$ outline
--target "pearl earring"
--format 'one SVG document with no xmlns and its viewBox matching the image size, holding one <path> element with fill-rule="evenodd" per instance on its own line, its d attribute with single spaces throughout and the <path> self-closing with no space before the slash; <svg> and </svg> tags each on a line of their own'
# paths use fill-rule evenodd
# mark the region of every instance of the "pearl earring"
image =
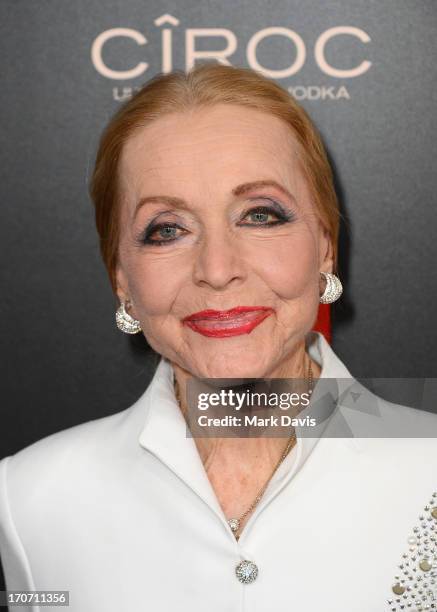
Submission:
<svg viewBox="0 0 437 612">
<path fill-rule="evenodd" d="M 126 310 L 125 306 L 128 302 L 122 302 L 120 306 L 116 312 L 116 323 L 118 328 L 125 333 L 131 334 L 135 334 L 143 330 L 142 329 L 139 321 L 133 318 Z"/>
<path fill-rule="evenodd" d="M 319 298 L 319 303 L 327 304 L 335 302 L 341 295 L 343 291 L 343 288 L 339 278 L 335 274 L 322 272 L 320 273 L 326 280 L 326 285 L 325 289 L 323 293 Z"/>
</svg>

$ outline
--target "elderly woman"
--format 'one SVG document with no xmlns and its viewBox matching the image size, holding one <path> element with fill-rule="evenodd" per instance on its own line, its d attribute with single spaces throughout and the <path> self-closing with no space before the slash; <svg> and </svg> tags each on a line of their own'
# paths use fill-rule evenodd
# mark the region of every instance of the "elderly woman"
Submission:
<svg viewBox="0 0 437 612">
<path fill-rule="evenodd" d="M 279 85 L 248 69 L 204 63 L 187 74 L 178 71 L 153 78 L 113 116 L 101 139 L 91 186 L 102 253 L 118 303 L 115 322 L 125 333 L 142 333 L 161 359 L 148 388 L 135 404 L 122 412 L 56 433 L 0 462 L 0 548 L 8 590 L 69 590 L 69 606 L 75 612 L 119 611 L 262 612 L 284 609 L 331 612 L 434 609 L 437 571 L 437 444 L 434 437 L 415 434 L 417 424 L 435 432 L 435 415 L 384 401 L 362 387 L 354 396 L 363 409 L 343 408 L 341 414 L 352 430 L 357 423 L 369 422 L 372 436 L 334 436 L 326 434 L 338 411 L 315 436 L 280 436 L 188 436 L 189 382 L 207 379 L 304 379 L 311 393 L 326 379 L 338 380 L 339 394 L 355 380 L 322 335 L 313 331 L 319 303 L 338 300 L 343 289 L 336 273 L 339 212 L 330 169 L 320 137 L 303 109 Z M 390 422 L 401 426 L 397 438 L 389 433 Z M 37 603 L 23 609 L 40 610 Z"/>
</svg>

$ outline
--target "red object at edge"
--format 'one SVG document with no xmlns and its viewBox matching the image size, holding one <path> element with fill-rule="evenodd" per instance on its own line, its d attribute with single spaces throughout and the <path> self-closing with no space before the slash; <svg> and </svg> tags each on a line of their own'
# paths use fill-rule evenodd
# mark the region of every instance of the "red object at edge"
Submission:
<svg viewBox="0 0 437 612">
<path fill-rule="evenodd" d="M 331 334 L 331 328 L 330 305 L 328 304 L 319 304 L 318 314 L 313 330 L 316 331 L 321 332 L 324 336 L 329 344 L 331 344 L 332 337 Z"/>
</svg>

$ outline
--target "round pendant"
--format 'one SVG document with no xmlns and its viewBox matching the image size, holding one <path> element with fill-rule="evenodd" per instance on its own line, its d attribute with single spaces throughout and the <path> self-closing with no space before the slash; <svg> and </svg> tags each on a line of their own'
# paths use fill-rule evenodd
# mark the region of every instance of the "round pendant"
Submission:
<svg viewBox="0 0 437 612">
<path fill-rule="evenodd" d="M 248 560 L 244 560 L 236 566 L 236 575 L 239 581 L 244 584 L 248 584 L 255 581 L 258 575 L 258 569 L 255 563 Z"/>
<path fill-rule="evenodd" d="M 228 523 L 231 529 L 234 533 L 239 530 L 240 524 L 240 523 L 238 519 L 236 518 L 232 518 L 228 520 Z"/>
</svg>

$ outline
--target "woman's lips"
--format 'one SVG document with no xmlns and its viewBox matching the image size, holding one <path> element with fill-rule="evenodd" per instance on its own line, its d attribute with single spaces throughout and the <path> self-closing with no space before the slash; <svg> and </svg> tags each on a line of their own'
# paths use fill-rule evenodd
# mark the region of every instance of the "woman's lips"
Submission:
<svg viewBox="0 0 437 612">
<path fill-rule="evenodd" d="M 249 333 L 275 310 L 269 307 L 237 307 L 226 311 L 207 310 L 196 313 L 183 319 L 183 323 L 196 332 L 209 337 L 226 337 Z"/>
</svg>

